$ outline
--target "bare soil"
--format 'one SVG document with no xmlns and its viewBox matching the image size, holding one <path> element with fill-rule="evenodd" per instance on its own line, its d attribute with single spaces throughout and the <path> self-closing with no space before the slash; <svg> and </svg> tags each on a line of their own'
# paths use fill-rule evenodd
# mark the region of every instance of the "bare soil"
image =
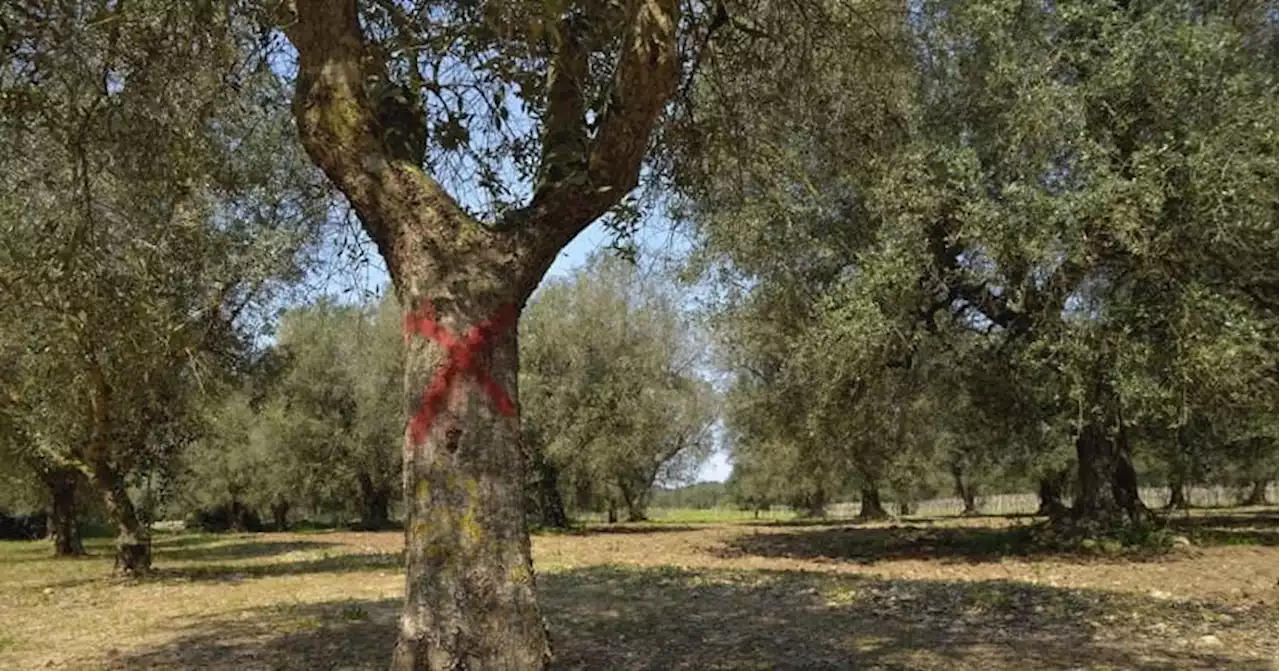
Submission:
<svg viewBox="0 0 1280 671">
<path fill-rule="evenodd" d="M 910 519 L 885 524 L 734 522 L 596 526 L 577 533 L 535 536 L 534 545 L 540 599 L 562 669 L 1276 669 L 1279 565 L 1274 508 L 1203 511 L 1174 521 L 1194 544 L 1162 556 L 1038 554 L 1018 545 L 1020 518 Z M 109 542 L 92 542 L 88 559 L 53 560 L 45 543 L 0 542 L 0 669 L 385 669 L 389 659 L 403 587 L 400 533 L 324 533 L 160 536 L 155 543 L 156 576 L 138 581 L 110 580 Z"/>
</svg>

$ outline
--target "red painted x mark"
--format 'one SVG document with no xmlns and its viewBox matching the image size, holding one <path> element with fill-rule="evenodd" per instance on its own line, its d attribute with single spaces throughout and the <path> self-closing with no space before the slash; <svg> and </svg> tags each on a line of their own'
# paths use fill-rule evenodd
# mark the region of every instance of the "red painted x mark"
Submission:
<svg viewBox="0 0 1280 671">
<path fill-rule="evenodd" d="M 410 421 L 411 437 L 415 446 L 423 442 L 433 421 L 445 405 L 459 377 L 465 375 L 472 376 L 494 403 L 497 412 L 503 415 L 516 415 L 516 407 L 510 397 L 484 368 L 480 360 L 492 345 L 493 338 L 515 324 L 517 315 L 514 304 L 505 305 L 492 317 L 472 326 L 460 337 L 437 322 L 434 307 L 428 303 L 424 309 L 406 314 L 404 326 L 406 337 L 415 332 L 438 343 L 444 350 L 444 363 L 437 370 L 425 389 L 420 409 Z"/>
</svg>

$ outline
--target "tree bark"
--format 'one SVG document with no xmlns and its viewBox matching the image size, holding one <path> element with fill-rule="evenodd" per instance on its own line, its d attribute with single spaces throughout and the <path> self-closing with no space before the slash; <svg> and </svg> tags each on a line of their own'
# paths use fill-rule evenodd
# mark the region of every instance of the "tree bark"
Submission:
<svg viewBox="0 0 1280 671">
<path fill-rule="evenodd" d="M 124 480 L 111 464 L 102 459 L 90 463 L 95 486 L 102 495 L 110 519 L 117 532 L 115 544 L 116 552 L 114 571 L 117 575 L 135 577 L 147 574 L 151 569 L 151 543 L 150 530 L 140 522 L 136 509 L 125 488 Z"/>
<path fill-rule="evenodd" d="M 537 480 L 537 507 L 539 515 L 539 521 L 543 526 L 551 528 L 566 529 L 570 526 L 559 485 L 559 473 L 555 465 L 550 462 L 540 448 L 535 448 L 532 453 L 533 467 Z"/>
<path fill-rule="evenodd" d="M 963 503 L 962 516 L 976 516 L 980 514 L 977 503 L 977 498 L 976 493 L 973 487 L 967 487 L 961 494 Z"/>
<path fill-rule="evenodd" d="M 92 484 L 102 498 L 110 520 L 117 530 L 114 574 L 131 577 L 140 576 L 150 572 L 151 566 L 150 529 L 142 523 L 135 507 L 127 492 L 123 475 L 118 472 L 110 457 L 109 414 L 110 397 L 109 388 L 95 352 L 91 348 L 88 353 L 88 372 L 90 383 L 91 426 L 89 439 L 83 450 L 84 460 L 90 470 Z"/>
<path fill-rule="evenodd" d="M 391 486 L 375 483 L 372 477 L 362 472 L 358 477 L 358 485 L 360 493 L 361 519 L 360 528 L 367 530 L 380 530 L 388 528 L 390 524 L 390 514 Z"/>
<path fill-rule="evenodd" d="M 1069 511 L 1063 500 L 1063 477 L 1057 473 L 1042 476 L 1039 480 L 1038 494 L 1039 498 L 1039 507 L 1036 514 L 1040 516 L 1046 516 L 1052 519 L 1062 519 Z"/>
<path fill-rule="evenodd" d="M 1166 508 L 1172 510 L 1184 510 L 1190 507 L 1189 502 L 1186 496 L 1186 488 L 1183 479 L 1178 473 L 1171 475 L 1169 483 L 1170 495 Z"/>
<path fill-rule="evenodd" d="M 678 84 L 680 70 L 675 38 L 680 16 L 675 0 L 628 3 L 617 16 L 617 35 L 613 85 L 589 129 L 582 83 L 589 60 L 575 21 L 565 19 L 549 59 L 540 161 L 530 202 L 490 226 L 473 219 L 423 168 L 423 146 L 388 145 L 387 136 L 420 136 L 422 128 L 392 127 L 369 94 L 368 84 L 390 84 L 385 62 L 365 43 L 356 0 L 298 0 L 285 8 L 284 29 L 299 56 L 293 108 L 301 140 L 309 156 L 344 193 L 385 260 L 399 301 L 412 318 L 406 322 L 405 374 L 407 406 L 417 413 L 406 429 L 404 446 L 407 588 L 392 669 L 542 669 L 550 662 L 550 650 L 536 603 L 525 508 L 525 469 L 518 418 L 499 402 L 502 392 L 515 404 L 518 363 L 515 328 L 498 328 L 504 310 L 518 313 L 563 246 L 635 187 L 654 124 Z M 418 114 L 395 115 L 421 125 L 421 101 L 412 101 Z"/>
<path fill-rule="evenodd" d="M 82 476 L 77 469 L 69 467 L 59 467 L 46 470 L 41 474 L 42 479 L 49 491 L 51 506 L 49 532 L 53 541 L 55 556 L 61 557 L 85 555 L 79 527 L 79 515 L 76 503 L 77 489 Z"/>
<path fill-rule="evenodd" d="M 817 490 L 807 495 L 803 503 L 803 513 L 804 517 L 819 519 L 826 517 L 826 508 L 827 500 L 825 492 L 822 488 L 818 488 Z"/>
<path fill-rule="evenodd" d="M 1267 488 L 1270 481 L 1265 479 L 1254 480 L 1251 485 L 1251 489 L 1249 494 L 1240 504 L 1244 506 L 1261 506 L 1267 504 Z"/>
<path fill-rule="evenodd" d="M 228 513 L 228 531 L 235 533 L 243 533 L 249 530 L 248 515 L 248 511 L 242 502 L 236 497 L 232 497 L 227 509 Z"/>
<path fill-rule="evenodd" d="M 288 530 L 288 516 L 291 505 L 288 501 L 278 499 L 272 503 L 271 510 L 274 530 L 280 532 Z"/>
<path fill-rule="evenodd" d="M 1080 494 L 1071 510 L 1072 518 L 1088 527 L 1105 528 L 1141 521 L 1144 510 L 1138 494 L 1137 479 L 1125 431 L 1118 421 L 1111 422 L 1112 431 L 1099 421 L 1089 421 L 1082 429 L 1076 440 Z"/>
<path fill-rule="evenodd" d="M 976 487 L 966 478 L 961 464 L 953 462 L 950 466 L 956 493 L 961 499 L 963 504 L 961 516 L 974 516 L 979 514 L 977 503 Z"/>
<path fill-rule="evenodd" d="M 541 668 L 549 651 L 534 595 L 534 581 L 524 509 L 523 466 L 516 419 L 496 413 L 489 398 L 473 385 L 461 385 L 446 415 L 438 416 L 421 446 L 410 437 L 406 440 L 405 477 L 407 516 L 407 592 L 393 669 L 505 668 Z M 508 333 L 493 351 L 487 369 L 504 388 L 515 388 L 517 355 L 515 333 Z M 421 379 L 436 366 L 426 348 L 411 347 L 407 367 Z"/>
<path fill-rule="evenodd" d="M 646 512 L 648 496 L 641 492 L 636 492 L 626 485 L 626 480 L 622 480 L 617 483 L 618 488 L 627 517 L 626 522 L 642 522 L 647 520 Z"/>
<path fill-rule="evenodd" d="M 861 491 L 861 503 L 859 515 L 859 519 L 868 520 L 881 520 L 889 518 L 889 515 L 882 504 L 878 488 L 874 487 L 863 487 Z"/>
</svg>

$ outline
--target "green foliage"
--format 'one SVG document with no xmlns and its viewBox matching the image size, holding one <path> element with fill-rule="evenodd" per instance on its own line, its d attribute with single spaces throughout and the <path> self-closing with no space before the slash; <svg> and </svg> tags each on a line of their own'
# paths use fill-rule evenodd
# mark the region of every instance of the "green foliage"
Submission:
<svg viewBox="0 0 1280 671">
<path fill-rule="evenodd" d="M 191 505 L 201 508 L 240 504 L 262 511 L 282 506 L 301 508 L 303 513 L 356 513 L 365 527 L 376 528 L 389 523 L 389 506 L 399 488 L 400 446 L 404 418 L 401 403 L 403 381 L 399 309 L 390 295 L 375 304 L 347 306 L 323 300 L 313 305 L 289 310 L 282 317 L 272 374 L 253 385 L 259 388 L 239 391 L 211 411 L 209 436 L 193 449 L 188 462 L 194 496 Z"/>
<path fill-rule="evenodd" d="M 241 363 L 271 300 L 301 273 L 330 204 L 319 174 L 306 163 L 293 136 L 286 87 L 255 53 L 250 26 L 204 2 L 185 7 L 146 1 L 135 3 L 28 3 L 0 8 L 4 46 L 0 60 L 0 173 L 0 410 L 0 442 L 37 463 L 93 469 L 103 494 L 131 489 L 151 495 L 139 501 L 144 519 L 173 479 L 174 456 L 200 432 L 202 397 Z"/>
<path fill-rule="evenodd" d="M 725 484 L 717 482 L 699 482 L 694 484 L 672 488 L 657 488 L 654 492 L 650 504 L 652 508 L 706 510 L 720 507 L 728 503 L 728 497 Z"/>
<path fill-rule="evenodd" d="M 654 484 L 674 484 L 688 479 L 712 448 L 711 428 L 717 413 L 716 395 L 698 372 L 702 354 L 696 331 L 680 309 L 675 288 L 656 273 L 608 256 L 598 256 L 572 278 L 556 281 L 543 288 L 527 308 L 521 323 L 521 395 L 522 423 L 527 449 L 541 451 L 559 472 L 559 484 L 573 505 L 583 509 L 624 508 L 632 518 L 642 517 Z"/>
<path fill-rule="evenodd" d="M 1081 436 L 1099 436 L 1117 454 L 1154 445 L 1170 460 L 1195 461 L 1197 473 L 1274 472 L 1276 280 L 1274 7 L 1233 11 L 1191 3 L 1132 5 L 925 2 L 911 9 L 871 6 L 855 17 L 831 8 L 822 26 L 783 22 L 766 46 L 742 37 L 714 47 L 715 69 L 695 91 L 692 150 L 673 178 L 684 199 L 676 209 L 706 241 L 691 269 L 718 289 L 713 310 L 721 362 L 734 376 L 726 418 L 736 466 L 731 488 L 742 503 L 820 499 L 859 480 L 863 487 L 889 487 L 903 500 L 938 489 L 936 474 L 954 466 L 983 477 L 1034 478 L 1057 471 L 1069 458 L 1064 448 Z M 803 44 L 806 58 L 761 56 Z"/>
</svg>

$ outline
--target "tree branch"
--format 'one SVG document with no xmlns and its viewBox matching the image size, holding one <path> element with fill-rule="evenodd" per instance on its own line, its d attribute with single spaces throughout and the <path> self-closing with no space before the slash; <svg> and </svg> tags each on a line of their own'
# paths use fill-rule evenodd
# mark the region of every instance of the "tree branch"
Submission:
<svg viewBox="0 0 1280 671">
<path fill-rule="evenodd" d="M 538 226 L 541 256 L 551 256 L 589 224 L 605 213 L 638 185 L 640 170 L 654 125 L 678 85 L 679 67 L 676 39 L 679 15 L 678 0 L 629 0 L 617 68 L 606 108 L 599 117 L 598 129 L 584 156 L 575 144 L 581 141 L 586 126 L 581 87 L 576 86 L 572 76 L 580 69 L 585 74 L 585 54 L 578 51 L 572 30 L 561 37 L 550 74 L 546 140 L 552 145 L 544 148 L 541 175 L 561 178 L 542 180 L 529 206 L 512 213 L 503 223 L 504 227 Z"/>
<path fill-rule="evenodd" d="M 383 141 L 388 131 L 410 132 L 414 129 L 382 128 L 376 102 L 370 98 L 366 83 L 386 84 L 386 64 L 370 53 L 360 26 L 357 0 L 295 0 L 292 13 L 284 9 L 283 30 L 298 51 L 298 73 L 293 106 L 301 140 L 309 156 L 346 195 L 383 256 L 393 278 L 399 276 L 400 246 L 405 245 L 403 226 L 425 223 L 427 229 L 414 232 L 437 236 L 472 220 L 443 188 L 402 153 L 388 151 Z"/>
</svg>

